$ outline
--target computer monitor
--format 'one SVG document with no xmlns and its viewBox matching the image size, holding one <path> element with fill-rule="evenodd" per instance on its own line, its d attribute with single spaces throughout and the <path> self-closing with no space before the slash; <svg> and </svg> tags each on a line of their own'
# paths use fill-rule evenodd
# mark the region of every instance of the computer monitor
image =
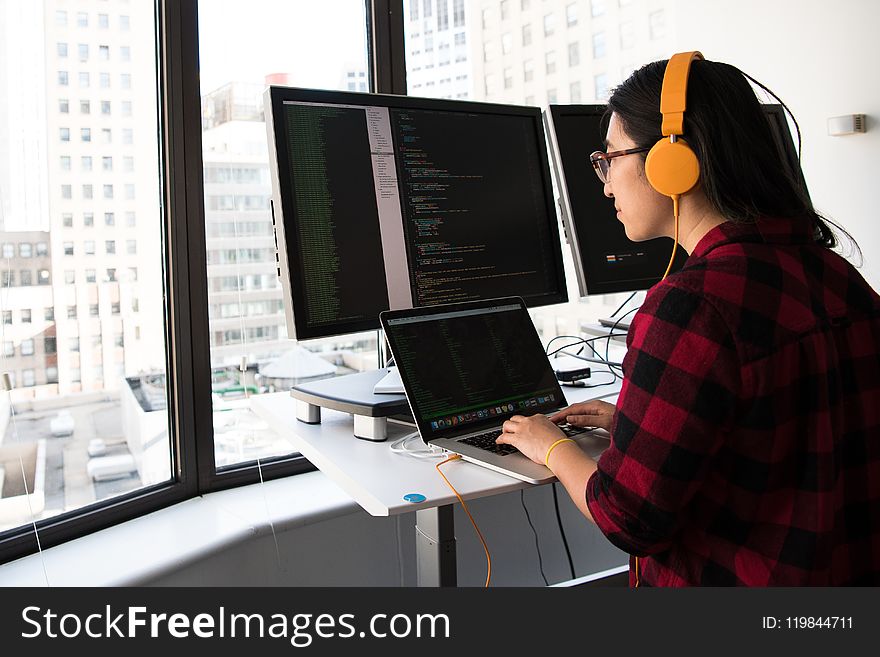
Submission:
<svg viewBox="0 0 880 657">
<path fill-rule="evenodd" d="M 384 95 L 270 87 L 264 97 L 270 152 L 276 246 L 289 334 L 302 340 L 379 328 L 380 311 L 516 295 L 531 307 L 568 301 L 541 112 L 538 108 Z"/>
<path fill-rule="evenodd" d="M 602 149 L 605 137 L 600 120 L 606 111 L 606 105 L 550 105 L 545 118 L 558 190 L 562 224 L 571 248 L 581 296 L 646 290 L 659 281 L 667 267 L 673 246 L 671 239 L 666 237 L 640 242 L 633 242 L 627 238 L 623 225 L 617 218 L 613 203 L 606 197 L 589 161 L 589 153 Z M 798 158 L 781 105 L 763 105 L 785 160 L 794 171 L 801 172 Z M 688 255 L 679 248 L 671 271 L 678 271 Z"/>
</svg>

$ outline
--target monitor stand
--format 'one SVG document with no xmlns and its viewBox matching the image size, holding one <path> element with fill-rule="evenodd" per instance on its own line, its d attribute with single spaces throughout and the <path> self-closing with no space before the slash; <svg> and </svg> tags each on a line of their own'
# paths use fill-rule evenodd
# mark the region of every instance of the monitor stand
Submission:
<svg viewBox="0 0 880 657">
<path fill-rule="evenodd" d="M 396 366 L 392 366 L 384 369 L 388 373 L 374 385 L 373 394 L 406 394 L 398 370 Z"/>
<path fill-rule="evenodd" d="M 610 329 L 612 328 L 616 331 L 628 331 L 630 326 L 630 318 L 624 318 L 619 321 L 613 318 L 600 318 L 598 323 L 602 326 Z"/>
<path fill-rule="evenodd" d="M 386 368 L 341 376 L 295 385 L 291 390 L 291 395 L 296 401 L 296 416 L 299 421 L 311 424 L 319 424 L 321 420 L 321 407 L 352 414 L 354 419 L 354 435 L 365 440 L 382 441 L 387 438 L 387 420 L 402 416 L 408 416 L 410 411 L 406 396 L 402 394 L 376 394 L 374 390 L 378 382 L 389 374 Z"/>
</svg>

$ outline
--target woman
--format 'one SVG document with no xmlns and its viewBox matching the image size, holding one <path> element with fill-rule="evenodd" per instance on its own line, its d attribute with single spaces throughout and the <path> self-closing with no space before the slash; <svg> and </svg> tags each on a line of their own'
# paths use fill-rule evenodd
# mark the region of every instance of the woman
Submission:
<svg viewBox="0 0 880 657">
<path fill-rule="evenodd" d="M 678 244 L 690 254 L 683 269 L 653 286 L 631 324 L 623 366 L 625 377 L 616 406 L 599 401 L 575 404 L 552 417 L 511 417 L 497 442 L 512 444 L 532 460 L 549 465 L 581 511 L 617 546 L 631 555 L 631 585 L 880 585 L 880 297 L 833 248 L 838 243 L 826 222 L 814 211 L 797 173 L 786 166 L 752 88 L 740 70 L 722 63 L 698 60 L 690 66 L 683 134 L 699 163 L 699 183 L 680 198 Z M 672 201 L 654 189 L 645 177 L 645 152 L 662 137 L 659 109 L 666 61 L 645 65 L 614 91 L 608 106 L 607 150 L 597 170 L 631 240 L 676 235 Z M 608 429 L 612 444 L 596 464 L 553 424 L 562 421 Z"/>
</svg>

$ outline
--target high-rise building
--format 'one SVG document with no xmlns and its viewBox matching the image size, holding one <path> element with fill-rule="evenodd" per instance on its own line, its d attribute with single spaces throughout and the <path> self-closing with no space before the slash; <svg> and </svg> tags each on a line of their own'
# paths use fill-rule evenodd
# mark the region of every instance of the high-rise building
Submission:
<svg viewBox="0 0 880 657">
<path fill-rule="evenodd" d="M 473 54 L 474 97 L 480 100 L 531 105 L 593 103 L 606 101 L 610 90 L 643 63 L 669 57 L 672 40 L 667 18 L 672 6 L 668 0 L 475 0 L 473 4 L 480 14 L 471 21 L 477 25 Z"/>
<path fill-rule="evenodd" d="M 207 264 L 211 359 L 214 368 L 237 368 L 243 355 L 252 364 L 270 360 L 289 349 L 280 284 L 277 276 L 273 227 L 269 204 L 271 189 L 262 95 L 265 85 L 250 83 L 231 83 L 203 96 L 203 147 Z"/>
<path fill-rule="evenodd" d="M 473 97 L 473 78 L 471 72 L 471 44 L 465 0 L 405 0 L 404 9 L 408 91 L 410 95 L 437 98 L 464 99 Z"/>
<path fill-rule="evenodd" d="M 154 12 L 151 4 L 121 0 L 46 0 L 40 4 L 43 14 L 39 30 L 43 71 L 26 85 L 13 85 L 17 88 L 38 88 L 43 95 L 45 147 L 45 161 L 40 163 L 47 184 L 46 204 L 25 204 L 28 216 L 41 211 L 50 233 L 58 354 L 58 393 L 117 389 L 123 375 L 164 369 L 164 302 L 157 155 L 156 81 Z"/>
</svg>

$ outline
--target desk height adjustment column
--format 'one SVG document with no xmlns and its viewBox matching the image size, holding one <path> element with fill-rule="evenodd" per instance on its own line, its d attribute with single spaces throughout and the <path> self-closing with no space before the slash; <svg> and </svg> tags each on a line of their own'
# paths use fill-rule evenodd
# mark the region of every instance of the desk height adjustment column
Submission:
<svg viewBox="0 0 880 657">
<path fill-rule="evenodd" d="M 457 585 L 456 547 L 454 532 L 454 509 L 452 504 L 438 507 L 416 511 L 416 541 L 418 586 L 423 587 L 453 587 Z"/>
</svg>

